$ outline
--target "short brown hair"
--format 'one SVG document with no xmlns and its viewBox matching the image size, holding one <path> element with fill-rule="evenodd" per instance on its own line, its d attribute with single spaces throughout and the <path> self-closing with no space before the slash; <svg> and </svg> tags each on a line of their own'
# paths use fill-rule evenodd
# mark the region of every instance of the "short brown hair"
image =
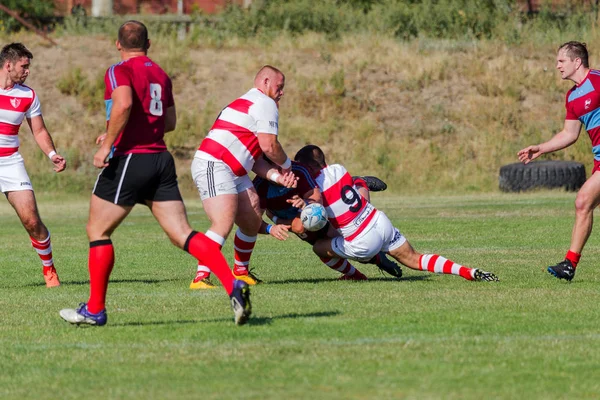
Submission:
<svg viewBox="0 0 600 400">
<path fill-rule="evenodd" d="M 33 55 L 22 43 L 18 43 L 14 42 L 4 46 L 0 52 L 0 65 L 4 65 L 8 60 L 12 63 L 19 61 L 21 58 L 26 57 L 32 60 Z"/>
<path fill-rule="evenodd" d="M 118 39 L 123 49 L 128 50 L 139 50 L 146 51 L 149 47 L 147 27 L 142 23 L 135 20 L 129 20 L 122 24 L 118 32 Z"/>
<path fill-rule="evenodd" d="M 572 61 L 577 58 L 581 59 L 584 68 L 589 68 L 588 53 L 586 43 L 579 42 L 575 41 L 571 41 L 563 44 L 559 47 L 558 51 L 564 49 L 567 55 Z"/>
</svg>

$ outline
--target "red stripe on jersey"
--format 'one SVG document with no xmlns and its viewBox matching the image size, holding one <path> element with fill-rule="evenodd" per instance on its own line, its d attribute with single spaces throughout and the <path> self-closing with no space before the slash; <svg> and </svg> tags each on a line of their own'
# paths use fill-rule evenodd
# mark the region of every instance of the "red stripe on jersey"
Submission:
<svg viewBox="0 0 600 400">
<path fill-rule="evenodd" d="M 429 260 L 427 267 L 427 270 L 430 272 L 435 272 L 435 264 L 439 257 L 438 255 L 433 255 Z"/>
<path fill-rule="evenodd" d="M 32 92 L 32 98 L 26 97 L 18 97 L 12 96 L 0 95 L 0 109 L 18 112 L 26 112 L 30 107 L 33 102 L 34 97 Z"/>
<path fill-rule="evenodd" d="M 18 151 L 18 147 L 6 148 L 1 148 L 0 146 L 0 157 L 10 156 Z"/>
<path fill-rule="evenodd" d="M 205 138 L 201 143 L 199 150 L 203 151 L 224 162 L 231 168 L 234 174 L 238 176 L 242 176 L 247 175 L 247 171 L 244 168 L 232 154 L 223 146 L 217 142 L 209 138 Z"/>
<path fill-rule="evenodd" d="M 451 261 L 447 259 L 443 266 L 443 274 L 451 274 L 452 272 L 452 267 L 454 263 L 454 262 Z"/>
<path fill-rule="evenodd" d="M 262 153 L 259 145 L 257 136 L 251 131 L 245 128 L 240 126 L 223 120 L 217 119 L 210 130 L 214 129 L 225 130 L 231 132 L 248 150 L 251 154 L 255 161 Z"/>
<path fill-rule="evenodd" d="M 332 204 L 341 199 L 341 190 L 344 186 L 348 186 L 353 187 L 353 179 L 347 171 L 339 181 L 327 189 L 322 193 L 323 201 L 323 205 L 327 207 L 328 205 Z"/>
<path fill-rule="evenodd" d="M 0 123 L 0 134 L 7 135 L 18 135 L 19 131 L 20 125 L 15 125 L 8 123 Z"/>
<path fill-rule="evenodd" d="M 359 235 L 368 225 L 375 215 L 377 211 L 373 209 L 373 211 L 361 224 L 357 230 L 357 231 L 352 234 L 346 238 L 344 240 L 351 241 Z"/>
<path fill-rule="evenodd" d="M 228 108 L 230 108 L 234 110 L 242 113 L 247 114 L 249 109 L 254 103 L 248 100 L 239 98 L 228 105 Z"/>
</svg>

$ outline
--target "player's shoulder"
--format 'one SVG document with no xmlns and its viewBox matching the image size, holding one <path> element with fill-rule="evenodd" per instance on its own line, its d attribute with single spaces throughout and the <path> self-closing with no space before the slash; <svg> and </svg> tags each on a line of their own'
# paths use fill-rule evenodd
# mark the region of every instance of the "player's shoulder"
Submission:
<svg viewBox="0 0 600 400">
<path fill-rule="evenodd" d="M 242 96 L 239 98 L 251 101 L 253 104 L 257 105 L 274 107 L 276 108 L 277 106 L 274 100 L 265 94 L 257 88 L 252 88 Z"/>
<path fill-rule="evenodd" d="M 30 87 L 26 85 L 22 84 L 15 84 L 12 89 L 11 92 L 11 96 L 32 98 L 36 95 L 34 90 Z"/>
</svg>

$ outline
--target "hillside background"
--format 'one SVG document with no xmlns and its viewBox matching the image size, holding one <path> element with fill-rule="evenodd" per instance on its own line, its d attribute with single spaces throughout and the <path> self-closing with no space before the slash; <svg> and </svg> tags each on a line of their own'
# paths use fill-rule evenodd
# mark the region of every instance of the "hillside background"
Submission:
<svg viewBox="0 0 600 400">
<path fill-rule="evenodd" d="M 189 168 L 194 152 L 222 107 L 251 87 L 255 72 L 266 63 L 276 66 L 286 74 L 286 87 L 280 110 L 280 139 L 290 155 L 309 142 L 323 147 L 330 163 L 341 162 L 355 175 L 374 174 L 386 180 L 391 191 L 401 193 L 454 193 L 498 191 L 498 170 L 502 165 L 517 161 L 516 152 L 527 145 L 546 140 L 561 129 L 564 119 L 564 95 L 573 83 L 562 81 L 555 67 L 555 53 L 559 44 L 573 39 L 588 42 L 593 67 L 598 53 L 597 11 L 588 3 L 557 10 L 549 8 L 535 15 L 525 15 L 510 7 L 512 2 L 469 1 L 437 2 L 363 2 L 359 6 L 327 2 L 271 2 L 250 10 L 232 8 L 210 24 L 199 15 L 183 40 L 178 40 L 176 30 L 149 22 L 152 44 L 149 55 L 172 76 L 178 113 L 178 130 L 167 135 L 167 143 L 176 157 L 182 190 L 193 192 Z M 47 159 L 36 147 L 25 123 L 21 130 L 22 151 L 37 190 L 78 192 L 91 191 L 97 172 L 91 164 L 96 136 L 104 130 L 103 75 L 107 68 L 120 60 L 114 45 L 119 19 L 100 24 L 68 19 L 51 33 L 58 47 L 31 33 L 5 30 L 0 34 L 0 42 L 22 41 L 35 53 L 28 82 L 40 96 L 45 119 L 59 150 L 68 160 L 69 170 L 55 176 Z M 546 158 L 581 161 L 590 172 L 592 158 L 588 136 L 584 131 L 576 145 Z"/>
</svg>

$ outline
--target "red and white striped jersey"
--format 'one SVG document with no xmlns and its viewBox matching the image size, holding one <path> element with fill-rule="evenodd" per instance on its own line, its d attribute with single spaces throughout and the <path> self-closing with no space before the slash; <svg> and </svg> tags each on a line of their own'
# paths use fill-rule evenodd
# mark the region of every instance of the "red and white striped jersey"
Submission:
<svg viewBox="0 0 600 400">
<path fill-rule="evenodd" d="M 251 170 L 257 158 L 262 154 L 257 137 L 257 133 L 278 134 L 278 109 L 275 101 L 257 89 L 253 88 L 223 109 L 217 118 L 207 136 L 200 145 L 196 154 L 197 157 L 211 161 L 222 161 L 228 165 L 236 176 L 244 176 Z"/>
<path fill-rule="evenodd" d="M 39 100 L 34 91 L 30 88 L 23 85 L 15 84 L 12 88 L 4 90 L 0 88 L 0 157 L 9 156 L 17 152 L 20 144 L 18 137 L 19 128 L 25 117 L 32 118 L 41 114 L 41 108 Z"/>
<path fill-rule="evenodd" d="M 340 233 L 346 240 L 350 241 L 359 235 L 370 223 L 377 212 L 376 208 L 363 197 L 358 191 L 358 187 L 354 185 L 353 178 L 343 166 L 338 164 L 326 166 L 317 177 L 316 181 L 321 190 L 323 204 L 326 208 L 329 221 Z"/>
</svg>

